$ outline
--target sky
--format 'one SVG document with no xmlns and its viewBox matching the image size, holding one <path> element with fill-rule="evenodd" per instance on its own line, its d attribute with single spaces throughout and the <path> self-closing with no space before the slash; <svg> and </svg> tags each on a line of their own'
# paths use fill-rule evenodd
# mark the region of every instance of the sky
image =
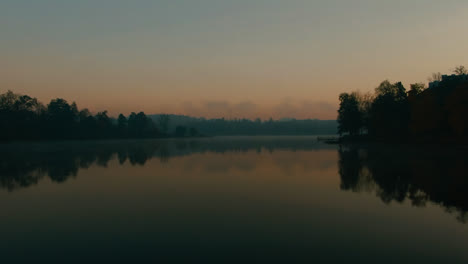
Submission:
<svg viewBox="0 0 468 264">
<path fill-rule="evenodd" d="M 417 82 L 427 82 L 427 77 L 433 72 L 449 73 L 457 65 L 468 65 L 468 0 L 195 0 L 40 0 L 0 0 L 0 93 L 10 90 L 35 97 L 46 103 L 57 97 L 76 102 L 79 108 L 88 108 L 94 112 L 108 110 L 111 115 L 143 111 L 148 114 L 163 113 L 184 114 L 194 116 L 237 118 L 303 118 L 336 119 L 339 96 L 341 92 L 357 90 L 364 92 L 373 91 L 382 80 L 402 81 L 405 86 Z"/>
</svg>

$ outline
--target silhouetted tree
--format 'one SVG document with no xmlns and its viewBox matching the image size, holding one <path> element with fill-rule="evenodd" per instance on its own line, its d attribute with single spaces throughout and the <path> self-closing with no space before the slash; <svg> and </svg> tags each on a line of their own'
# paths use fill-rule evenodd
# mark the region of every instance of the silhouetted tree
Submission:
<svg viewBox="0 0 468 264">
<path fill-rule="evenodd" d="M 468 73 L 468 69 L 466 69 L 466 67 L 462 65 L 459 65 L 461 66 L 457 66 L 454 70 L 454 73 L 458 75 L 467 75 Z"/>
<path fill-rule="evenodd" d="M 199 133 L 197 129 L 192 127 L 189 129 L 189 133 L 191 137 L 195 137 L 199 135 Z"/>
<path fill-rule="evenodd" d="M 340 103 L 340 107 L 338 111 L 338 131 L 341 136 L 344 133 L 348 133 L 353 136 L 359 134 L 360 130 L 363 125 L 363 116 L 359 108 L 359 103 L 358 98 L 356 93 L 347 94 L 349 93 L 344 93 L 339 96 Z"/>
<path fill-rule="evenodd" d="M 175 136 L 178 137 L 184 137 L 186 134 L 187 128 L 183 126 L 177 126 L 175 130 Z"/>
<path fill-rule="evenodd" d="M 167 114 L 161 114 L 158 119 L 158 122 L 162 132 L 166 134 L 168 131 L 170 120 L 170 116 Z"/>
<path fill-rule="evenodd" d="M 128 120 L 128 130 L 131 137 L 148 137 L 155 136 L 159 135 L 159 132 L 157 128 L 151 119 L 150 119 L 142 112 L 136 114 L 132 112 Z"/>
<path fill-rule="evenodd" d="M 112 136 L 113 126 L 111 119 L 108 117 L 107 112 L 108 111 L 104 111 L 102 112 L 98 112 L 95 117 L 98 131 L 99 131 L 100 137 L 104 138 L 107 137 Z"/>
<path fill-rule="evenodd" d="M 435 73 L 432 73 L 430 77 L 428 77 L 428 81 L 431 82 L 438 81 L 442 81 L 442 74 L 439 72 Z"/>
<path fill-rule="evenodd" d="M 351 132 L 350 126 L 362 124 L 363 131 L 367 130 L 369 137 L 374 139 L 395 140 L 431 141 L 446 142 L 468 142 L 468 80 L 466 67 L 458 66 L 455 70 L 456 75 L 450 75 L 433 74 L 431 80 L 438 81 L 426 89 L 423 83 L 411 84 L 411 89 L 407 93 L 401 82 L 393 83 L 384 80 L 375 90 L 375 96 L 369 97 L 364 97 L 356 93 L 340 95 L 340 105 L 338 121 L 340 122 L 340 132 Z M 351 115 L 356 121 L 359 116 L 358 112 L 362 114 L 361 121 L 351 122 Z"/>
<path fill-rule="evenodd" d="M 0 139 L 35 139 L 40 137 L 42 133 L 42 119 L 45 112 L 45 108 L 42 104 L 38 102 L 36 98 L 32 98 L 26 95 L 17 95 L 10 91 L 7 92 L 7 93 L 0 95 Z"/>
<path fill-rule="evenodd" d="M 123 138 L 128 136 L 127 135 L 128 131 L 127 132 L 128 126 L 128 122 L 126 117 L 122 114 L 121 113 L 118 117 L 117 122 L 118 135 Z"/>
<path fill-rule="evenodd" d="M 58 98 L 52 100 L 46 107 L 39 102 L 36 98 L 32 98 L 26 95 L 19 95 L 9 91 L 0 95 L 0 140 L 29 139 L 83 139 L 104 138 L 129 137 L 158 137 L 160 134 L 154 122 L 150 119 L 142 112 L 138 114 L 132 113 L 130 127 L 124 115 L 120 115 L 116 123 L 108 114 L 107 111 L 98 112 L 94 117 L 88 109 L 79 110 L 75 102 L 70 105 L 66 100 Z M 132 133 L 127 133 L 130 129 Z"/>
<path fill-rule="evenodd" d="M 47 107 L 47 112 L 48 132 L 49 136 L 53 138 L 69 138 L 73 134 L 73 130 L 75 126 L 77 119 L 77 109 L 75 104 L 69 105 L 66 100 L 58 98 L 51 101 Z"/>
<path fill-rule="evenodd" d="M 370 110 L 369 130 L 369 134 L 375 137 L 385 138 L 402 139 L 407 135 L 409 122 L 409 108 L 407 94 L 405 89 L 401 82 L 392 84 L 388 81 L 383 81 L 376 89 L 376 97 Z"/>
<path fill-rule="evenodd" d="M 425 87 L 424 83 L 415 83 L 410 85 L 410 89 L 409 94 L 416 95 L 420 94 L 423 90 L 424 92 Z"/>
<path fill-rule="evenodd" d="M 95 137 L 96 134 L 98 129 L 97 121 L 92 115 L 88 109 L 83 109 L 78 114 L 80 127 L 79 130 L 79 138 L 91 138 Z"/>
</svg>

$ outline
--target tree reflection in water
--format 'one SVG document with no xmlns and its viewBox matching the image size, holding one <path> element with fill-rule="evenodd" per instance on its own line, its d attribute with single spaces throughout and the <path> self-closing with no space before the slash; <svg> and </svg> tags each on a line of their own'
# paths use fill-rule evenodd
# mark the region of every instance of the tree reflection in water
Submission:
<svg viewBox="0 0 468 264">
<path fill-rule="evenodd" d="M 468 188 L 468 157 L 463 150 L 457 150 L 452 147 L 438 147 L 434 149 L 419 146 L 415 147 L 369 146 L 365 147 L 349 146 L 340 146 L 339 153 L 339 172 L 341 179 L 341 190 L 357 192 L 369 191 L 373 192 L 385 203 L 397 202 L 402 203 L 407 200 L 411 201 L 413 206 L 424 207 L 428 201 L 437 204 L 445 208 L 447 212 L 456 214 L 458 220 L 464 223 L 468 222 L 468 196 L 466 192 Z"/>
<path fill-rule="evenodd" d="M 157 159 L 165 164 L 175 157 L 207 152 L 218 153 L 257 151 L 273 152 L 277 150 L 298 151 L 317 151 L 325 149 L 336 149 L 336 146 L 326 145 L 310 139 L 292 137 L 283 139 L 264 137 L 256 138 L 161 140 L 94 141 L 74 142 L 14 143 L 0 145 L 0 188 L 11 191 L 39 184 L 42 179 L 47 178 L 59 184 L 77 176 L 79 170 L 88 168 L 94 165 L 106 167 L 111 160 L 116 160 L 120 165 L 144 166 L 149 159 Z M 340 188 L 345 191 L 362 192 L 374 192 L 385 203 L 411 201 L 412 205 L 420 207 L 432 202 L 445 208 L 448 212 L 456 214 L 459 221 L 468 223 L 468 196 L 466 192 L 468 188 L 468 157 L 463 150 L 456 150 L 449 148 L 430 149 L 426 147 L 356 146 L 339 146 L 339 174 L 341 178 Z"/>
<path fill-rule="evenodd" d="M 127 162 L 134 166 L 144 166 L 147 161 L 156 158 L 165 164 L 173 157 L 189 155 L 195 153 L 212 152 L 216 153 L 258 151 L 265 150 L 271 152 L 275 150 L 307 150 L 332 149 L 336 148 L 316 141 L 299 137 L 284 137 L 280 139 L 278 137 L 240 138 L 235 138 L 212 139 L 208 138 L 204 139 L 150 140 L 134 140 L 62 142 L 20 143 L 0 144 L 0 187 L 11 191 L 37 184 L 43 177 L 49 177 L 53 182 L 62 183 L 71 177 L 75 177 L 80 169 L 86 169 L 93 165 L 107 167 L 110 160 L 117 159 L 121 166 Z"/>
</svg>

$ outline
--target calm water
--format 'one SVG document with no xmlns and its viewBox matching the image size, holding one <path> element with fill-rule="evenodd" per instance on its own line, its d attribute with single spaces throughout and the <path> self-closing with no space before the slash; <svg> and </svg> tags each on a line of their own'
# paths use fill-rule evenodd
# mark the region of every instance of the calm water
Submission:
<svg viewBox="0 0 468 264">
<path fill-rule="evenodd" d="M 468 263 L 468 170 L 467 150 L 419 148 L 375 147 L 338 147 L 317 142 L 314 137 L 235 137 L 192 140 L 160 140 L 30 143 L 0 144 L 0 263 L 25 262 L 29 263 L 114 262 L 118 260 L 131 262 L 190 263 L 300 262 L 379 263 Z"/>
</svg>

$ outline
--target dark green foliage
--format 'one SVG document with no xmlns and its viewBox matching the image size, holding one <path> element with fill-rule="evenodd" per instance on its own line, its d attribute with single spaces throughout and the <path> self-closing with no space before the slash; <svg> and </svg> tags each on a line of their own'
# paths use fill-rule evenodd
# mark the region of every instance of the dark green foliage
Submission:
<svg viewBox="0 0 468 264">
<path fill-rule="evenodd" d="M 197 129 L 192 127 L 189 129 L 189 133 L 191 137 L 194 137 L 199 136 L 199 133 Z"/>
<path fill-rule="evenodd" d="M 27 137 L 34 138 L 38 138 L 40 134 L 33 134 L 31 133 L 44 124 L 45 120 L 45 107 L 34 98 L 18 95 L 10 91 L 7 92 L 7 93 L 0 95 L 0 140 L 12 138 L 22 138 Z"/>
<path fill-rule="evenodd" d="M 340 95 L 340 107 L 338 111 L 339 134 L 349 133 L 352 137 L 357 135 L 364 130 L 371 136 L 375 138 L 385 138 L 400 139 L 404 138 L 408 135 L 409 119 L 410 119 L 408 97 L 405 89 L 401 82 L 392 84 L 388 81 L 383 81 L 375 90 L 375 97 L 372 99 L 366 99 L 362 97 L 357 93 L 344 93 Z"/>
<path fill-rule="evenodd" d="M 345 133 L 348 133 L 353 136 L 359 134 L 360 131 L 363 125 L 363 114 L 359 108 L 359 101 L 356 93 L 346 94 L 348 93 L 344 93 L 339 96 L 340 103 L 340 107 L 338 111 L 338 133 L 341 135 Z"/>
<path fill-rule="evenodd" d="M 136 114 L 132 112 L 128 120 L 128 132 L 131 138 L 132 137 L 148 137 L 153 134 L 159 134 L 159 132 L 154 123 L 151 119 L 146 116 L 143 112 L 138 112 L 140 113 Z"/>
<path fill-rule="evenodd" d="M 167 133 L 169 128 L 170 118 L 171 117 L 167 114 L 160 114 L 158 122 L 160 127 L 163 133 Z"/>
<path fill-rule="evenodd" d="M 414 83 L 416 84 L 411 84 L 410 87 L 410 91 L 408 92 L 409 96 L 410 94 L 414 95 L 418 95 L 419 94 L 425 90 L 425 85 L 422 83 Z"/>
<path fill-rule="evenodd" d="M 196 118 L 187 116 L 175 115 L 169 115 L 170 120 L 168 128 L 169 133 L 174 133 L 177 126 L 184 126 L 188 128 L 195 128 L 198 132 L 198 136 L 202 135 L 215 136 L 223 136 L 244 135 L 248 136 L 257 135 L 320 135 L 337 134 L 337 124 L 336 120 L 324 120 L 310 119 L 300 120 L 294 119 L 266 120 L 262 121 L 259 117 L 255 120 L 245 119 L 230 119 L 218 118 L 214 119 Z M 153 120 L 160 123 L 160 115 L 151 115 Z M 191 135 L 190 130 L 188 135 Z"/>
<path fill-rule="evenodd" d="M 407 97 L 406 91 L 401 82 L 392 84 L 388 81 L 383 81 L 376 89 L 376 97 L 372 103 L 369 115 L 369 122 L 368 127 L 370 135 L 380 138 L 392 138 L 397 139 L 406 137 L 408 132 L 409 112 L 408 98 Z"/>
<path fill-rule="evenodd" d="M 184 137 L 186 134 L 187 128 L 183 126 L 177 126 L 175 130 L 175 136 L 178 137 Z"/>
<path fill-rule="evenodd" d="M 390 141 L 424 141 L 455 142 L 468 142 L 468 75 L 461 73 L 465 68 L 460 68 L 460 75 L 442 75 L 433 87 L 426 89 L 422 83 L 411 84 L 411 89 L 407 92 L 401 82 L 393 83 L 384 80 L 375 90 L 375 95 L 370 98 L 363 98 L 357 93 L 345 93 L 340 95 L 340 106 L 338 118 L 340 134 L 348 133 L 352 136 L 358 134 L 360 130 L 368 132 L 366 138 Z"/>
<path fill-rule="evenodd" d="M 93 116 L 87 108 L 80 111 L 75 103 L 69 104 L 66 100 L 58 98 L 52 100 L 46 107 L 37 101 L 37 99 L 24 95 L 19 95 L 9 91 L 0 95 L 0 140 L 49 139 L 89 139 L 112 138 L 142 138 L 157 137 L 161 136 L 154 122 L 142 112 L 137 114 L 132 113 L 127 123 L 126 117 L 120 114 L 117 121 L 108 116 L 107 111 L 100 112 Z"/>
<path fill-rule="evenodd" d="M 127 135 L 128 133 L 128 121 L 126 117 L 122 114 L 121 113 L 118 117 L 117 121 L 117 125 L 118 133 L 121 135 Z"/>
</svg>

